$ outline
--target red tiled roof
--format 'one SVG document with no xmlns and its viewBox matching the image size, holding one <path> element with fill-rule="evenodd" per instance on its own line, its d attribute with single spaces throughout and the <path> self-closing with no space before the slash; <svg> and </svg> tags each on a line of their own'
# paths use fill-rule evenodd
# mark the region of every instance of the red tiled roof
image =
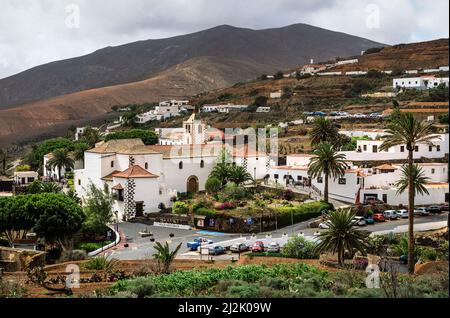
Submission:
<svg viewBox="0 0 450 318">
<path fill-rule="evenodd" d="M 138 165 L 134 165 L 122 172 L 117 172 L 112 174 L 113 177 L 126 178 L 158 178 L 158 176 L 151 173 L 144 169 Z"/>
<path fill-rule="evenodd" d="M 119 184 L 116 185 L 111 188 L 114 190 L 124 190 L 123 186 L 119 183 Z"/>
<path fill-rule="evenodd" d="M 102 178 L 100 179 L 107 181 L 113 181 L 113 176 L 115 173 L 119 173 L 121 171 L 116 170 L 115 171 L 110 174 L 109 174 Z"/>
</svg>

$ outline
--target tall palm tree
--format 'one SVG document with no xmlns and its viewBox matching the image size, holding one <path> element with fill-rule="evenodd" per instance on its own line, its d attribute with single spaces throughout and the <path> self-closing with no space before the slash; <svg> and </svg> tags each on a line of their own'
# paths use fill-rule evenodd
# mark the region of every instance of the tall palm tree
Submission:
<svg viewBox="0 0 450 318">
<path fill-rule="evenodd" d="M 156 245 L 153 247 L 156 249 L 157 253 L 153 254 L 153 257 L 160 262 L 163 266 L 163 273 L 167 275 L 170 271 L 170 267 L 172 263 L 180 249 L 182 245 L 182 243 L 181 243 L 176 247 L 174 251 L 170 251 L 170 248 L 168 243 L 166 242 L 164 246 L 160 242 L 156 242 Z"/>
<path fill-rule="evenodd" d="M 312 145 L 316 145 L 322 142 L 327 142 L 334 143 L 338 135 L 338 129 L 334 123 L 330 120 L 323 117 L 317 117 L 314 121 L 312 130 L 310 131 L 311 143 Z"/>
<path fill-rule="evenodd" d="M 344 176 L 347 165 L 345 162 L 345 154 L 339 154 L 331 144 L 327 142 L 321 142 L 316 148 L 313 153 L 315 155 L 310 161 L 308 168 L 308 173 L 313 179 L 324 175 L 324 201 L 328 203 L 329 197 L 329 178 L 332 177 L 335 179 Z"/>
<path fill-rule="evenodd" d="M 425 186 L 431 178 L 426 177 L 424 173 L 422 168 L 415 163 L 412 167 L 412 172 L 410 173 L 409 169 L 410 169 L 409 165 L 404 165 L 401 170 L 402 170 L 402 174 L 401 179 L 396 182 L 395 185 L 397 189 L 397 194 L 404 193 L 409 187 L 409 180 L 410 174 L 412 177 L 414 193 L 416 196 L 417 194 L 424 195 L 424 194 L 429 195 L 427 188 Z"/>
<path fill-rule="evenodd" d="M 356 229 L 354 220 L 355 214 L 349 209 L 345 209 L 343 210 L 338 210 L 330 213 L 328 223 L 329 228 L 318 236 L 320 242 L 316 247 L 316 252 L 320 253 L 325 252 L 337 253 L 339 265 L 343 266 L 345 259 L 345 251 L 347 250 L 352 254 L 354 250 L 363 251 L 367 248 L 365 241 L 367 238 L 367 233 L 360 230 Z"/>
<path fill-rule="evenodd" d="M 408 185 L 408 204 L 409 218 L 408 235 L 409 241 L 408 264 L 409 273 L 413 275 L 415 266 L 414 257 L 414 205 L 416 191 L 414 185 L 414 152 L 417 144 L 425 144 L 433 146 L 433 140 L 438 138 L 438 136 L 432 134 L 432 123 L 428 123 L 417 119 L 410 113 L 399 113 L 393 121 L 387 125 L 385 140 L 380 147 L 380 151 L 387 151 L 389 148 L 400 145 L 405 145 L 408 153 L 407 159 Z"/>
<path fill-rule="evenodd" d="M 248 181 L 254 180 L 253 179 L 251 175 L 244 167 L 240 166 L 232 166 L 229 173 L 229 181 L 233 182 L 238 186 Z"/>
<path fill-rule="evenodd" d="M 50 158 L 47 164 L 52 169 L 56 167 L 58 170 L 58 175 L 60 181 L 61 179 L 61 172 L 62 168 L 66 168 L 64 169 L 71 168 L 71 170 L 74 166 L 74 160 L 71 155 L 67 149 L 58 149 L 53 152 L 53 155 L 51 159 Z"/>
</svg>

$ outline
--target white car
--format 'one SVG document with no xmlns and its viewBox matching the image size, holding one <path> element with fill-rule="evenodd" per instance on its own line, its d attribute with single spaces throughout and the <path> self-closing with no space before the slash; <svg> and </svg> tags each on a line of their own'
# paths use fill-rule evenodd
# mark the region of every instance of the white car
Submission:
<svg viewBox="0 0 450 318">
<path fill-rule="evenodd" d="M 408 218 L 409 216 L 408 210 L 401 209 L 403 210 L 399 210 L 398 209 L 397 214 L 400 218 Z"/>
<path fill-rule="evenodd" d="M 427 216 L 431 214 L 425 209 L 427 208 L 421 207 L 414 209 L 414 214 L 416 215 Z"/>
<path fill-rule="evenodd" d="M 342 117 L 347 117 L 350 115 L 346 112 L 338 112 L 338 115 Z"/>
<path fill-rule="evenodd" d="M 273 242 L 269 244 L 267 248 L 267 252 L 272 253 L 279 253 L 280 251 L 280 245 L 278 243 L 274 242 Z"/>
<path fill-rule="evenodd" d="M 230 251 L 239 253 L 248 250 L 248 246 L 246 244 L 242 243 L 235 243 L 230 247 Z"/>
<path fill-rule="evenodd" d="M 328 229 L 330 228 L 329 223 L 328 221 L 324 222 L 323 222 L 319 224 L 319 228 L 322 229 Z"/>
<path fill-rule="evenodd" d="M 396 210 L 387 210 L 383 212 L 383 214 L 385 218 L 390 220 L 394 220 L 399 218 L 398 214 Z"/>
<path fill-rule="evenodd" d="M 365 226 L 367 225 L 366 222 L 365 218 L 360 216 L 357 216 L 353 219 L 355 223 L 355 225 L 360 226 Z"/>
<path fill-rule="evenodd" d="M 356 114 L 354 114 L 353 117 L 356 118 L 367 118 L 367 115 L 360 113 Z"/>
</svg>

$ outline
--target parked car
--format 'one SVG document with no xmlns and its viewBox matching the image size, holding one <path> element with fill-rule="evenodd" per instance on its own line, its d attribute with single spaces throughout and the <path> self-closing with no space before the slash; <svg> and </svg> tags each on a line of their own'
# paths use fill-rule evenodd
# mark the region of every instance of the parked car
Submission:
<svg viewBox="0 0 450 318">
<path fill-rule="evenodd" d="M 254 243 L 251 249 L 251 251 L 256 253 L 260 252 L 264 252 L 264 243 L 262 241 L 258 241 Z"/>
<path fill-rule="evenodd" d="M 317 111 L 313 113 L 313 116 L 317 116 L 322 117 L 326 116 L 326 113 L 319 111 Z"/>
<path fill-rule="evenodd" d="M 378 113 L 374 112 L 376 113 L 372 113 L 368 116 L 371 118 L 380 118 L 383 116 L 379 113 Z"/>
<path fill-rule="evenodd" d="M 399 210 L 398 209 L 397 214 L 399 217 L 405 219 L 403 218 L 408 218 L 409 216 L 408 210 L 402 209 L 403 210 Z"/>
<path fill-rule="evenodd" d="M 384 204 L 384 202 L 378 199 L 373 197 L 370 197 L 366 199 L 365 198 L 364 205 L 369 205 Z"/>
<path fill-rule="evenodd" d="M 267 252 L 272 253 L 279 253 L 280 251 L 280 245 L 278 243 L 274 242 L 273 242 L 269 244 L 267 248 Z"/>
<path fill-rule="evenodd" d="M 225 253 L 225 248 L 222 246 L 213 246 L 215 247 L 210 247 L 209 250 L 209 255 L 220 255 Z"/>
<path fill-rule="evenodd" d="M 383 212 L 384 217 L 387 219 L 391 220 L 395 220 L 399 218 L 399 217 L 396 210 L 387 210 Z"/>
<path fill-rule="evenodd" d="M 372 217 L 375 222 L 385 222 L 386 220 L 383 214 L 381 213 L 374 213 Z"/>
<path fill-rule="evenodd" d="M 375 222 L 373 218 L 371 217 L 366 217 L 365 220 L 367 225 L 373 225 Z"/>
<path fill-rule="evenodd" d="M 324 222 L 323 222 L 319 224 L 319 228 L 322 229 L 329 229 L 329 225 L 328 221 Z"/>
<path fill-rule="evenodd" d="M 416 215 L 427 216 L 431 214 L 425 209 L 427 208 L 421 207 L 414 209 L 414 214 Z"/>
<path fill-rule="evenodd" d="M 426 210 L 430 213 L 440 213 L 441 211 L 441 207 L 438 205 L 432 205 L 426 208 Z"/>
<path fill-rule="evenodd" d="M 192 242 L 188 242 L 186 247 L 192 251 L 196 251 L 202 245 L 206 245 L 213 244 L 213 241 L 205 238 L 201 238 L 195 238 Z"/>
<path fill-rule="evenodd" d="M 440 205 L 441 212 L 449 212 L 449 203 L 445 203 L 443 204 Z"/>
<path fill-rule="evenodd" d="M 349 117 L 349 114 L 346 112 L 338 112 L 338 115 L 342 117 Z"/>
<path fill-rule="evenodd" d="M 246 244 L 242 243 L 235 243 L 230 247 L 230 251 L 239 253 L 248 250 L 248 246 Z"/>
<path fill-rule="evenodd" d="M 354 220 L 355 224 L 355 225 L 360 226 L 365 226 L 367 225 L 366 222 L 365 218 L 360 216 L 355 216 L 353 220 Z"/>
<path fill-rule="evenodd" d="M 354 118 L 367 118 L 368 116 L 364 114 L 360 113 L 356 113 L 358 114 L 354 114 L 353 117 Z"/>
</svg>

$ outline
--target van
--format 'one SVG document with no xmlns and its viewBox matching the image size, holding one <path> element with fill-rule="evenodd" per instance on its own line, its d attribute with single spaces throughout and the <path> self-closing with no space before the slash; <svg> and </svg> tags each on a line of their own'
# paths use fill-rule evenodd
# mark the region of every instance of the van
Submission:
<svg viewBox="0 0 450 318">
<path fill-rule="evenodd" d="M 396 210 L 386 210 L 385 212 L 384 210 L 384 214 L 383 212 L 385 218 L 390 220 L 394 220 L 399 218 L 399 217 Z"/>
</svg>

